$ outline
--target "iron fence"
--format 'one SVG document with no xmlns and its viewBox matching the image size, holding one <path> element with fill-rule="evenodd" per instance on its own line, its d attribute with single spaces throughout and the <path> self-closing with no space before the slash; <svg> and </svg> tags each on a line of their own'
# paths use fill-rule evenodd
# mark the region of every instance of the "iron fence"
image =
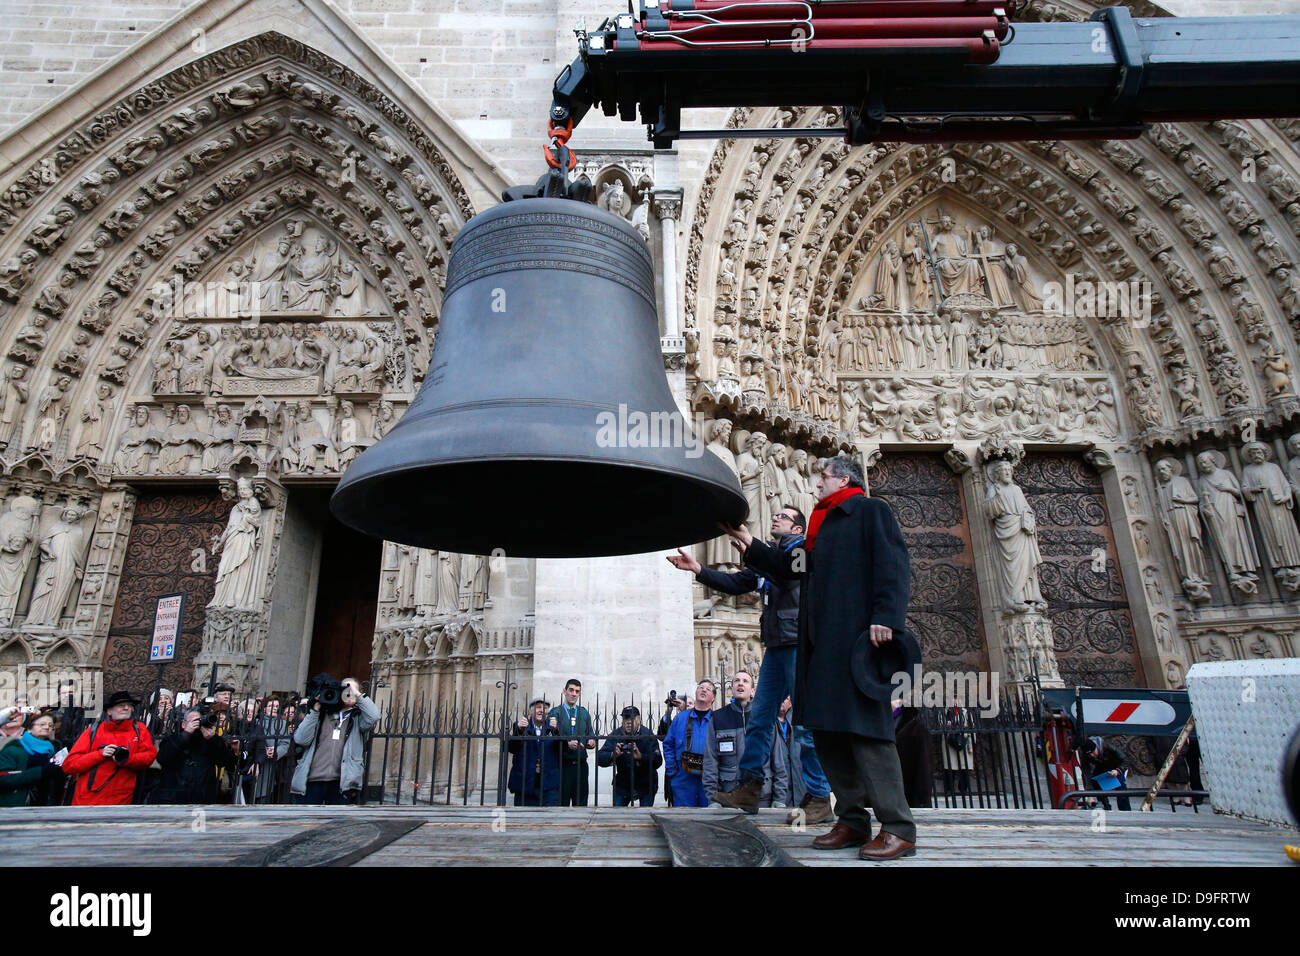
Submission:
<svg viewBox="0 0 1300 956">
<path fill-rule="evenodd" d="M 420 805 L 499 806 L 513 802 L 508 787 L 516 723 L 523 715 L 501 695 L 454 701 L 407 700 L 387 707 L 365 741 L 365 772 L 360 801 L 376 805 Z M 995 709 L 924 707 L 903 714 L 903 720 L 917 720 L 924 731 L 922 747 L 899 741 L 906 776 L 929 780 L 929 793 L 912 798 L 915 805 L 946 807 L 1037 809 L 1053 807 L 1044 752 L 1041 703 L 1036 692 L 1003 693 Z M 238 758 L 235 773 L 221 775 L 221 801 L 247 804 L 292 802 L 290 783 L 305 748 L 293 739 L 304 715 L 292 709 L 271 715 L 261 712 L 260 701 L 236 700 L 220 718 L 218 732 L 229 740 Z M 641 711 L 641 725 L 661 738 L 674 711 L 663 702 L 631 699 L 594 701 L 588 706 L 593 732 L 580 738 L 560 732 L 557 739 L 566 752 L 573 741 L 587 758 L 579 765 L 587 783 L 588 806 L 611 806 L 614 766 L 600 766 L 599 751 L 622 736 L 621 711 L 629 704 Z M 54 712 L 59 719 L 58 743 L 69 748 L 97 716 L 70 699 Z M 156 745 L 179 730 L 179 710 L 158 715 L 141 706 L 134 717 L 147 727 Z M 157 768 L 141 776 L 136 802 L 154 800 L 160 772 Z M 663 803 L 666 790 L 659 770 L 656 802 Z M 913 777 L 908 770 L 919 760 L 923 769 Z M 791 780 L 798 778 L 798 763 L 791 760 Z M 797 803 L 800 788 L 794 785 L 789 803 Z M 62 799 L 71 800 L 70 779 Z"/>
</svg>

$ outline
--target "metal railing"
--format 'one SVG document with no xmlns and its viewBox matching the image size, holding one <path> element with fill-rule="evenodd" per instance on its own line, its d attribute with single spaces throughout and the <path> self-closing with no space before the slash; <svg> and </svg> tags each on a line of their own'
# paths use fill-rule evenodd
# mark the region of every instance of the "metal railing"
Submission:
<svg viewBox="0 0 1300 956">
<path fill-rule="evenodd" d="M 508 787 L 514 724 L 524 715 L 501 700 L 471 698 L 464 701 L 408 701 L 384 711 L 365 741 L 365 772 L 360 801 L 372 805 L 499 806 L 513 802 Z M 995 712 L 968 708 L 922 707 L 914 715 L 925 729 L 923 753 L 910 743 L 900 747 L 906 773 L 910 761 L 925 760 L 930 784 L 929 807 L 1040 809 L 1053 807 L 1044 753 L 1041 703 L 1033 690 L 1002 694 Z M 237 769 L 224 780 L 219 801 L 252 804 L 294 802 L 289 785 L 305 748 L 292 740 L 303 714 L 293 714 L 291 720 L 249 715 L 253 707 L 237 699 L 218 729 L 237 752 Z M 611 806 L 614 767 L 599 767 L 599 749 L 622 736 L 621 710 L 629 703 L 641 711 L 642 726 L 658 736 L 666 710 L 665 701 L 595 700 L 589 708 L 593 732 L 580 737 L 559 733 L 560 754 L 572 753 L 567 744 L 576 739 L 587 758 L 580 764 L 589 806 Z M 70 746 L 98 717 L 69 702 L 60 711 L 59 745 Z M 159 717 L 140 708 L 136 716 L 149 729 L 156 745 L 179 730 L 179 712 Z M 136 802 L 155 799 L 160 770 L 142 773 Z M 1204 798 L 1201 791 L 1161 791 L 1160 798 Z M 666 790 L 661 768 L 656 774 L 657 803 L 663 804 Z M 799 774 L 798 764 L 791 761 L 791 781 Z M 71 800 L 72 783 L 69 779 L 63 801 Z"/>
</svg>

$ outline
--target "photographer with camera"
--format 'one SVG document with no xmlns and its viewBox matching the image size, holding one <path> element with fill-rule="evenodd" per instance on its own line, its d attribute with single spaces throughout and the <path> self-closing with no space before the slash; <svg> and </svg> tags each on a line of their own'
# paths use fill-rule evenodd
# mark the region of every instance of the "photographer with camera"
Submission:
<svg viewBox="0 0 1300 956">
<path fill-rule="evenodd" d="M 379 708 L 362 692 L 358 681 L 350 677 L 340 682 L 328 674 L 320 674 L 309 683 L 307 690 L 310 709 L 294 734 L 294 742 L 306 748 L 297 762 L 290 789 L 295 803 L 309 805 L 350 805 L 358 802 L 364 778 L 365 743 L 369 733 L 381 718 Z"/>
<path fill-rule="evenodd" d="M 218 797 L 218 770 L 229 773 L 235 769 L 237 758 L 230 745 L 217 734 L 218 713 L 213 711 L 204 714 L 197 707 L 184 711 L 179 729 L 161 742 L 158 753 L 158 761 L 162 769 L 161 779 L 149 796 L 147 802 L 161 804 L 216 804 Z"/>
<path fill-rule="evenodd" d="M 634 706 L 627 706 L 621 711 L 622 725 L 621 733 L 610 735 L 597 754 L 597 764 L 602 767 L 614 766 L 613 805 L 617 807 L 629 806 L 635 803 L 643 807 L 653 806 L 657 785 L 657 769 L 663 762 L 657 737 L 641 724 L 640 711 Z"/>
<path fill-rule="evenodd" d="M 133 710 L 141 702 L 128 692 L 121 691 L 110 695 L 105 710 L 105 719 L 97 721 L 84 731 L 70 750 L 62 766 L 64 773 L 78 776 L 72 805 L 129 805 L 132 801 L 139 773 L 149 768 L 159 754 L 146 727 L 139 721 L 132 719 Z"/>
</svg>

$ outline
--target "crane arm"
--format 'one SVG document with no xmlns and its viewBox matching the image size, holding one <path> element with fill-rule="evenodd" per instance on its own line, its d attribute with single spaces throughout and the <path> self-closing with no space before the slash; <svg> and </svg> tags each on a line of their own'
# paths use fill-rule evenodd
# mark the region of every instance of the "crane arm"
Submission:
<svg viewBox="0 0 1300 956">
<path fill-rule="evenodd" d="M 722 0 L 639 0 L 640 11 L 607 18 L 596 31 L 578 31 L 580 54 L 554 81 L 550 127 L 571 130 L 593 107 L 631 122 L 639 117 L 658 149 L 679 139 L 727 136 L 836 135 L 855 145 L 873 141 L 924 142 L 1132 138 L 1151 123 L 1285 117 L 1300 115 L 1300 16 L 1136 18 L 1124 7 L 1101 8 L 1089 22 L 1014 23 L 1015 0 L 769 0 L 733 3 Z M 833 105 L 842 107 L 843 125 L 831 128 L 760 130 L 682 130 L 683 108 Z"/>
</svg>

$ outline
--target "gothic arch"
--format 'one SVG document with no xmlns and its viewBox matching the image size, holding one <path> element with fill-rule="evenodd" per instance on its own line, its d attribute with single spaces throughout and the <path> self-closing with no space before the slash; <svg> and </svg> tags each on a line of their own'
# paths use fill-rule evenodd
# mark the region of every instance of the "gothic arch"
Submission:
<svg viewBox="0 0 1300 956">
<path fill-rule="evenodd" d="M 216 423 L 216 405 L 237 403 L 212 386 L 210 343 L 219 335 L 241 336 L 230 313 L 197 317 L 228 321 L 197 333 L 179 304 L 185 284 L 222 285 L 233 262 L 287 228 L 298 260 L 311 256 L 300 240 L 303 233 L 340 258 L 323 268 L 342 272 L 375 305 L 352 313 L 357 339 L 373 334 L 385 365 L 383 380 L 297 390 L 299 401 L 314 397 L 311 415 L 318 417 L 360 405 L 348 425 L 359 448 L 390 426 L 418 386 L 432 345 L 448 248 L 455 232 L 474 211 L 468 191 L 437 141 L 406 109 L 353 70 L 282 34 L 266 33 L 217 51 L 164 75 L 78 127 L 6 184 L 0 199 L 0 289 L 8 394 L 4 459 L 11 466 L 22 452 L 40 452 L 55 474 L 77 462 L 106 479 L 114 474 L 113 451 L 128 426 L 126 405 L 142 402 L 171 416 L 178 395 L 164 402 L 149 380 L 151 371 L 179 339 L 205 369 L 202 382 L 173 390 Z M 335 350 L 352 332 L 320 319 L 349 316 L 347 309 L 329 307 L 338 296 L 336 273 L 329 288 L 312 296 L 317 323 L 306 334 Z M 295 394 L 274 376 L 265 381 L 268 395 Z M 256 382 L 239 392 L 250 399 L 262 389 Z M 345 463 L 329 460 L 316 470 L 336 471 Z M 500 184 L 473 182 L 476 195 Z"/>
</svg>

